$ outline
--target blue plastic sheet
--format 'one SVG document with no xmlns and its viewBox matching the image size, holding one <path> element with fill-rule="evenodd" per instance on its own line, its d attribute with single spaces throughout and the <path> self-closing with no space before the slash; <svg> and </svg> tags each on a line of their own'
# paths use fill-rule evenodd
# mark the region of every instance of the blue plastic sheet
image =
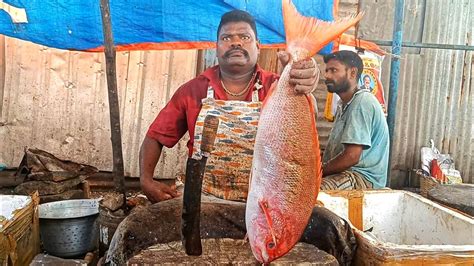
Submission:
<svg viewBox="0 0 474 266">
<path fill-rule="evenodd" d="M 121 0 L 110 0 L 111 17 L 114 41 L 116 45 L 125 45 L 145 43 L 188 42 L 215 42 L 218 23 L 222 14 L 233 9 L 243 9 L 255 16 L 257 23 L 258 38 L 262 44 L 280 44 L 285 42 L 281 10 L 281 1 L 277 0 Z M 54 48 L 77 50 L 88 50 L 103 46 L 103 38 L 100 9 L 100 0 L 4 0 L 3 2 L 14 7 L 26 9 L 28 23 L 13 23 L 12 18 L 5 10 L 0 10 L 0 34 L 29 41 Z M 333 20 L 333 0 L 293 0 L 294 4 L 303 15 L 315 17 L 328 21 Z M 330 52 L 331 44 L 320 52 L 325 53 Z"/>
</svg>

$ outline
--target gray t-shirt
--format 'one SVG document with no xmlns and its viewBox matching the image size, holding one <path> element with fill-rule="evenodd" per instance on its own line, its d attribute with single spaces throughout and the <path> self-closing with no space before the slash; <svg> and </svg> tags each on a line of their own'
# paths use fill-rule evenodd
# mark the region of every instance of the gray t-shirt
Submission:
<svg viewBox="0 0 474 266">
<path fill-rule="evenodd" d="M 387 123 L 382 109 L 375 96 L 366 90 L 358 90 L 354 95 L 351 101 L 346 106 L 340 106 L 337 111 L 334 126 L 329 137 L 328 144 L 323 157 L 323 162 L 326 162 L 340 154 L 344 149 L 344 144 L 356 144 L 364 146 L 359 162 L 350 169 L 363 175 L 372 183 L 374 188 L 380 188 L 385 187 L 387 178 L 387 173 L 389 154 L 389 136 Z"/>
</svg>

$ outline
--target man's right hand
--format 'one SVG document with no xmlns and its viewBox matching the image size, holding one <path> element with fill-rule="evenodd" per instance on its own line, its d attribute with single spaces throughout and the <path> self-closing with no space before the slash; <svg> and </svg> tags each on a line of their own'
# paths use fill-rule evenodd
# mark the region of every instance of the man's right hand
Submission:
<svg viewBox="0 0 474 266">
<path fill-rule="evenodd" d="M 142 144 L 140 151 L 140 185 L 142 190 L 149 200 L 154 203 L 174 198 L 181 195 L 177 191 L 175 185 L 169 186 L 161 182 L 154 180 L 153 177 L 154 170 L 159 159 L 161 154 L 162 146 L 159 142 L 147 136 L 146 136 Z"/>
<path fill-rule="evenodd" d="M 176 185 L 169 186 L 161 182 L 150 179 L 142 179 L 141 177 L 140 182 L 141 188 L 144 193 L 151 202 L 154 203 L 162 201 L 171 199 L 177 197 L 181 195 L 176 189 Z"/>
</svg>

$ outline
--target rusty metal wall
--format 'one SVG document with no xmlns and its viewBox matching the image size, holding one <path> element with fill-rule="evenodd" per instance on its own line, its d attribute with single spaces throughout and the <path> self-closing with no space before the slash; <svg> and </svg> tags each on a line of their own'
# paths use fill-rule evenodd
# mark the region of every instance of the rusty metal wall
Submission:
<svg viewBox="0 0 474 266">
<path fill-rule="evenodd" d="M 396 118 L 391 179 L 394 187 L 406 186 L 411 180 L 411 169 L 420 168 L 420 147 L 428 145 L 430 139 L 434 140 L 435 144 L 442 153 L 449 153 L 454 157 L 456 168 L 461 171 L 464 182 L 474 183 L 473 154 L 474 148 L 473 103 L 474 63 L 473 52 L 433 49 L 404 48 L 402 52 L 400 79 Z M 444 44 L 474 45 L 473 34 L 474 2 L 467 0 L 405 0 L 404 32 L 403 37 L 404 41 Z M 359 29 L 361 38 L 384 40 L 391 40 L 394 8 L 392 0 L 361 0 L 361 9 L 366 11 L 366 15 Z M 390 70 L 389 57 L 383 65 L 383 83 L 388 90 Z"/>
<path fill-rule="evenodd" d="M 0 91 L 1 98 L 0 111 L 0 160 L 13 168 L 19 164 L 25 146 L 36 147 L 52 153 L 62 158 L 96 166 L 102 170 L 112 170 L 112 156 L 104 56 L 100 53 L 88 53 L 57 50 L 14 39 L 2 37 L 0 49 L 5 78 Z M 126 175 L 138 176 L 138 151 L 147 128 L 161 108 L 165 105 L 179 85 L 194 77 L 196 73 L 197 51 L 182 51 L 141 51 L 117 53 L 117 72 L 121 117 L 124 161 Z M 165 151 L 159 163 L 156 175 L 163 178 L 171 178 L 183 171 L 187 154 L 184 139 L 173 149 Z"/>
</svg>

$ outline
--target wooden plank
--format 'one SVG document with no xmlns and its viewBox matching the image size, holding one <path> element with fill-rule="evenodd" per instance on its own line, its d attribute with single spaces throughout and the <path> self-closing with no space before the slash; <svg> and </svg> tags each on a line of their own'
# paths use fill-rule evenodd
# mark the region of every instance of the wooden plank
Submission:
<svg viewBox="0 0 474 266">
<path fill-rule="evenodd" d="M 84 198 L 86 199 L 90 199 L 91 197 L 91 191 L 89 183 L 87 180 L 85 180 L 81 183 L 83 194 L 84 194 Z"/>
<path fill-rule="evenodd" d="M 355 228 L 359 229 L 359 230 L 363 231 L 363 209 L 364 195 L 364 191 L 360 190 L 333 190 L 329 191 L 323 191 L 328 195 L 336 197 L 342 197 L 348 200 L 348 216 L 349 220 Z"/>
<path fill-rule="evenodd" d="M 349 198 L 349 219 L 353 225 L 355 227 L 358 229 L 363 231 L 363 195 L 359 195 Z"/>
<path fill-rule="evenodd" d="M 72 189 L 82 182 L 86 177 L 81 176 L 76 178 L 70 179 L 62 182 L 46 181 L 30 181 L 22 183 L 14 188 L 15 193 L 22 195 L 29 195 L 38 190 L 40 196 L 49 195 L 53 195 L 60 194 L 67 191 Z"/>
<path fill-rule="evenodd" d="M 22 183 L 25 177 L 24 175 L 16 175 L 16 171 L 8 170 L 3 170 L 5 171 L 0 171 L 0 188 L 9 187 L 14 187 Z"/>
<path fill-rule="evenodd" d="M 40 196 L 40 202 L 41 204 L 50 202 L 66 200 L 75 199 L 82 199 L 83 197 L 83 191 L 79 189 L 72 189 L 59 194 L 50 195 L 46 195 Z"/>
</svg>

